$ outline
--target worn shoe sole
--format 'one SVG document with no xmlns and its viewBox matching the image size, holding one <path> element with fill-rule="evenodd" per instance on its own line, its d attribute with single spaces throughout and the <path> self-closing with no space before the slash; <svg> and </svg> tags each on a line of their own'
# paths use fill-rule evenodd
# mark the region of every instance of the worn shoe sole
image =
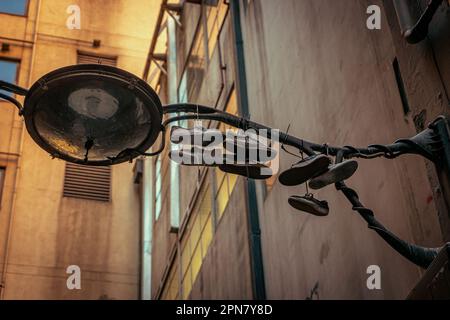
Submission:
<svg viewBox="0 0 450 320">
<path fill-rule="evenodd" d="M 329 166 L 331 162 L 329 158 L 323 155 L 319 155 L 316 159 L 312 160 L 309 164 L 302 166 L 296 166 L 292 168 L 287 170 L 280 174 L 279 179 L 280 183 L 286 186 L 294 186 L 299 185 L 304 183 L 310 179 L 327 171 Z"/>
<path fill-rule="evenodd" d="M 224 164 L 219 166 L 220 170 L 224 172 L 238 175 L 249 178 L 250 179 L 259 180 L 263 180 L 268 179 L 273 176 L 273 173 L 269 174 L 262 174 L 262 169 L 272 170 L 268 167 L 263 165 L 254 165 L 250 166 L 236 165 Z"/>
<path fill-rule="evenodd" d="M 351 177 L 356 171 L 358 167 L 357 161 L 353 160 L 349 160 L 344 162 L 334 165 L 326 172 L 321 175 L 314 178 L 309 181 L 309 187 L 312 189 L 317 190 L 322 188 L 328 185 L 333 184 L 337 182 L 343 181 Z"/>
<path fill-rule="evenodd" d="M 329 209 L 328 205 L 326 201 L 312 200 L 304 197 L 298 196 L 291 196 L 288 200 L 289 204 L 294 208 L 298 210 L 302 211 L 318 216 L 327 216 L 329 213 Z"/>
<path fill-rule="evenodd" d="M 225 149 L 230 152 L 243 156 L 243 158 L 248 159 L 252 156 L 256 154 L 256 159 L 251 160 L 256 161 L 263 163 L 274 160 L 277 156 L 277 152 L 276 150 L 261 143 L 257 141 L 253 143 L 245 142 L 237 140 L 233 140 L 227 139 L 229 140 L 224 140 L 223 144 Z"/>
</svg>

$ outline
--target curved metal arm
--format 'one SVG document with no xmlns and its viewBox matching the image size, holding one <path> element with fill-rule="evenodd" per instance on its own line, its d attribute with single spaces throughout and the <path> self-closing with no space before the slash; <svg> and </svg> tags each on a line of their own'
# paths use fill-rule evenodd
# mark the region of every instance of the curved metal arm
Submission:
<svg viewBox="0 0 450 320">
<path fill-rule="evenodd" d="M 149 157 L 158 155 L 164 151 L 166 144 L 166 127 L 164 126 L 162 126 L 161 133 L 161 142 L 160 146 L 158 150 L 152 153 L 139 153 L 143 156 L 149 156 Z"/>
<path fill-rule="evenodd" d="M 0 92 L 0 98 L 8 101 L 12 103 L 17 107 L 19 111 L 19 112 L 20 117 L 23 113 L 23 108 L 21 104 L 21 103 L 14 98 L 4 94 Z"/>
<path fill-rule="evenodd" d="M 161 136 L 162 138 L 160 146 L 157 151 L 156 151 L 152 153 L 148 153 L 142 152 L 136 149 L 126 149 L 122 151 L 116 156 L 112 157 L 108 157 L 109 160 L 113 161 L 117 159 L 125 156 L 129 156 L 130 157 L 130 161 L 132 161 L 133 157 L 134 156 L 138 155 L 143 156 L 147 156 L 149 157 L 158 155 L 164 151 L 166 144 L 166 130 L 165 126 L 162 126 L 161 131 Z"/>
<path fill-rule="evenodd" d="M 357 148 L 349 146 L 339 147 L 330 146 L 326 144 L 318 144 L 295 137 L 280 131 L 279 136 L 281 143 L 294 147 L 302 151 L 308 155 L 312 155 L 317 152 L 334 156 L 341 152 L 344 158 L 359 158 L 370 159 L 380 157 L 384 157 L 388 159 L 392 159 L 404 154 L 415 154 L 420 155 L 436 163 L 440 160 L 440 153 L 442 148 L 439 133 L 435 130 L 434 123 L 429 128 L 412 138 L 397 140 L 395 143 L 387 145 L 371 145 L 366 148 Z M 164 122 L 163 126 L 167 126 L 170 123 L 183 120 L 195 120 L 195 119 L 219 121 L 243 130 L 252 129 L 259 130 L 264 129 L 268 131 L 268 138 L 270 138 L 270 127 L 209 107 L 195 104 L 174 104 L 163 107 L 163 113 L 166 114 L 183 112 L 192 114 L 177 116 L 170 118 Z"/>
<path fill-rule="evenodd" d="M 163 126 L 167 126 L 169 123 L 185 120 L 193 120 L 197 119 L 202 120 L 209 120 L 218 121 L 232 126 L 241 129 L 246 130 L 250 129 L 261 130 L 267 130 L 267 137 L 271 138 L 270 128 L 266 126 L 226 113 L 222 112 L 218 112 L 213 114 L 207 113 L 209 114 L 188 115 L 178 116 L 170 118 L 163 123 Z M 313 155 L 314 151 L 310 142 L 294 137 L 280 131 L 280 141 L 287 145 L 289 145 L 297 148 L 309 155 Z"/>
<path fill-rule="evenodd" d="M 11 83 L 4 81 L 0 80 L 0 89 L 13 93 L 19 95 L 23 96 L 27 95 L 28 91 L 27 89 L 21 87 Z"/>
<path fill-rule="evenodd" d="M 356 191 L 348 186 L 342 181 L 335 184 L 336 189 L 342 192 L 350 203 L 352 204 L 352 210 L 358 212 L 364 220 L 368 223 L 368 227 L 373 230 L 395 250 L 408 260 L 413 263 L 425 269 L 431 264 L 438 254 L 441 248 L 428 248 L 408 243 L 408 242 L 401 239 L 381 224 L 375 217 L 373 211 L 367 208 L 362 204 Z M 339 153 L 336 158 L 336 163 L 339 163 L 343 161 L 342 153 Z"/>
<path fill-rule="evenodd" d="M 13 93 L 18 95 L 25 96 L 28 92 L 29 91 L 25 89 L 14 84 L 4 81 L 0 80 L 0 90 L 2 90 Z M 23 111 L 23 107 L 19 101 L 12 97 L 0 92 L 0 98 L 8 101 L 14 104 L 19 110 L 19 115 L 22 115 Z"/>
<path fill-rule="evenodd" d="M 359 157 L 369 159 L 377 157 L 383 157 L 392 159 L 406 153 L 418 154 L 436 162 L 438 158 L 437 154 L 442 150 L 442 142 L 435 128 L 436 123 L 432 123 L 428 129 L 410 139 L 402 139 L 390 145 L 372 145 L 364 149 L 347 146 L 340 148 L 317 144 L 294 137 L 282 132 L 280 134 L 280 142 L 295 147 L 309 155 L 319 152 L 336 156 L 336 163 L 342 162 L 343 158 Z M 381 223 L 377 221 L 372 211 L 364 206 L 360 201 L 356 191 L 346 186 L 344 182 L 336 183 L 336 188 L 341 191 L 352 205 L 352 209 L 358 212 L 368 224 L 369 228 L 376 232 L 395 250 L 411 262 L 423 268 L 427 268 L 438 254 L 439 249 L 422 247 L 406 242 L 384 227 Z M 163 128 L 175 121 L 196 119 L 219 121 L 243 130 L 252 129 L 267 129 L 269 137 L 271 128 L 212 108 L 190 104 L 165 106 L 164 113 L 186 112 L 195 114 L 177 116 L 167 119 L 163 124 Z"/>
<path fill-rule="evenodd" d="M 163 106 L 163 113 L 165 114 L 176 113 L 186 112 L 190 113 L 209 114 L 221 112 L 222 111 L 210 107 L 197 104 L 186 103 L 183 103 L 179 104 L 174 104 Z"/>
<path fill-rule="evenodd" d="M 359 199 L 358 195 L 356 191 L 346 186 L 345 182 L 336 183 L 336 189 L 342 191 L 345 196 L 352 205 L 352 210 L 357 211 L 368 224 L 368 227 L 376 232 L 396 251 L 411 262 L 425 269 L 428 267 L 435 258 L 439 252 L 440 248 L 427 248 L 409 243 L 401 239 L 383 226 L 374 216 L 373 211 L 363 206 Z"/>
</svg>

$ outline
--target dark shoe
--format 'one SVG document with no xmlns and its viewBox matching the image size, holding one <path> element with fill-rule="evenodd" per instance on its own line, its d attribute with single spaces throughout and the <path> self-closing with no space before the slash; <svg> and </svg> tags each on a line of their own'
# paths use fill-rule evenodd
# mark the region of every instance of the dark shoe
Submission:
<svg viewBox="0 0 450 320">
<path fill-rule="evenodd" d="M 268 179 L 274 175 L 272 174 L 262 174 L 262 169 L 264 168 L 270 170 L 270 168 L 266 166 L 261 164 L 259 165 L 252 165 L 248 166 L 231 164 L 224 164 L 219 166 L 220 170 L 227 173 L 234 174 L 249 178 L 249 179 L 262 180 Z"/>
<path fill-rule="evenodd" d="M 188 166 L 195 166 L 216 167 L 221 164 L 226 160 L 223 157 L 222 150 L 213 148 L 209 149 L 206 147 L 204 148 L 196 146 L 192 146 L 191 148 L 184 148 L 180 150 L 173 150 L 169 152 L 169 158 L 173 161 L 181 165 Z M 220 163 L 214 163 L 213 159 L 207 161 L 207 160 L 204 154 L 208 150 L 208 154 L 214 156 L 217 152 L 221 153 L 217 156 L 220 157 Z"/>
<path fill-rule="evenodd" d="M 255 162 L 261 163 L 265 163 L 271 161 L 275 159 L 277 155 L 277 151 L 261 141 L 258 136 L 242 135 L 231 135 L 229 134 L 224 141 L 224 148 L 228 151 L 240 156 L 244 159 L 251 160 Z M 254 157 L 254 159 L 250 159 L 250 157 Z"/>
<path fill-rule="evenodd" d="M 328 171 L 324 173 L 319 176 L 317 176 L 309 181 L 309 187 L 316 190 L 337 182 L 343 181 L 351 177 L 356 171 L 358 167 L 357 161 L 353 160 L 348 160 L 341 163 L 330 166 Z"/>
<path fill-rule="evenodd" d="M 315 199 L 312 195 L 307 195 L 303 196 L 291 196 L 288 201 L 291 206 L 296 209 L 302 211 L 318 216 L 327 216 L 329 213 L 329 207 L 327 201 L 323 201 Z"/>
<path fill-rule="evenodd" d="M 176 126 L 171 127 L 170 139 L 173 144 L 179 144 L 197 146 L 201 147 L 202 146 L 204 147 L 212 145 L 215 142 L 213 137 L 215 132 L 220 133 L 217 129 L 209 129 L 201 127 L 194 127 L 188 129 Z M 222 136 L 220 143 L 224 140 Z M 214 144 L 217 145 L 217 143 Z"/>
<path fill-rule="evenodd" d="M 294 165 L 289 169 L 283 172 L 279 177 L 280 183 L 286 186 L 294 186 L 302 184 L 310 179 L 327 171 L 331 161 L 329 157 L 325 155 L 314 155 L 303 160 Z"/>
</svg>

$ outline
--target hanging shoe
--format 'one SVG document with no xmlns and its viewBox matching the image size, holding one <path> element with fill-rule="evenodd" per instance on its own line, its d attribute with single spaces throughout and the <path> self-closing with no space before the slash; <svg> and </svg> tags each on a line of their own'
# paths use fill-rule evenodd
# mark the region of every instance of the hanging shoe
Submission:
<svg viewBox="0 0 450 320">
<path fill-rule="evenodd" d="M 173 144 L 177 144 L 207 147 L 208 146 L 212 145 L 212 143 L 217 144 L 214 137 L 221 137 L 220 144 L 224 139 L 223 134 L 219 130 L 215 129 L 209 129 L 197 126 L 192 128 L 187 129 L 182 127 L 176 126 L 171 126 L 170 140 Z"/>
<path fill-rule="evenodd" d="M 253 136 L 249 135 L 233 135 L 227 134 L 226 138 L 224 141 L 224 146 L 226 150 L 240 156 L 243 159 L 252 160 L 253 162 L 264 163 L 271 161 L 275 159 L 277 155 L 277 151 L 266 144 L 262 141 L 262 138 L 256 135 Z"/>
<path fill-rule="evenodd" d="M 180 150 L 173 150 L 169 152 L 169 158 L 173 161 L 181 165 L 186 166 L 195 166 L 216 167 L 224 162 L 223 154 L 221 148 L 213 148 L 194 146 L 189 147 L 185 146 Z M 204 154 L 208 151 L 209 158 Z M 221 159 L 217 162 L 213 161 L 216 159 Z"/>
<path fill-rule="evenodd" d="M 262 164 L 245 166 L 246 165 L 227 164 L 223 164 L 219 166 L 220 170 L 227 173 L 239 175 L 250 179 L 259 180 L 263 180 L 268 179 L 273 176 L 270 168 Z M 262 169 L 270 170 L 270 174 L 268 173 L 263 174 Z"/>
<path fill-rule="evenodd" d="M 328 171 L 320 175 L 315 177 L 309 181 L 309 187 L 315 190 L 320 189 L 328 185 L 333 184 L 337 182 L 343 181 L 351 177 L 356 171 L 358 167 L 358 162 L 354 160 L 348 160 L 343 162 L 336 164 L 331 165 Z"/>
<path fill-rule="evenodd" d="M 324 200 L 322 201 L 316 199 L 310 194 L 303 196 L 291 196 L 288 201 L 291 206 L 296 209 L 302 211 L 318 216 L 327 216 L 329 213 L 329 209 L 328 202 Z"/>
<path fill-rule="evenodd" d="M 307 181 L 313 177 L 317 176 L 327 171 L 331 161 L 329 157 L 325 155 L 320 154 L 311 156 L 295 164 L 289 169 L 283 172 L 279 177 L 280 183 L 286 186 L 294 186 L 302 184 Z"/>
</svg>

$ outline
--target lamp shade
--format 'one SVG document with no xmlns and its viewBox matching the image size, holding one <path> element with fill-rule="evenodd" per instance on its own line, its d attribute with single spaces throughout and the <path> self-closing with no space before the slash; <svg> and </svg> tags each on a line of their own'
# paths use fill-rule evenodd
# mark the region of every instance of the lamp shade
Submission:
<svg viewBox="0 0 450 320">
<path fill-rule="evenodd" d="M 102 65 L 87 64 L 65 67 L 51 72 L 40 79 L 31 87 L 25 99 L 23 114 L 28 132 L 38 145 L 55 157 L 71 162 L 88 165 L 111 165 L 128 161 L 149 149 L 155 142 L 162 128 L 162 107 L 158 96 L 148 84 L 134 75 L 118 68 Z"/>
</svg>

